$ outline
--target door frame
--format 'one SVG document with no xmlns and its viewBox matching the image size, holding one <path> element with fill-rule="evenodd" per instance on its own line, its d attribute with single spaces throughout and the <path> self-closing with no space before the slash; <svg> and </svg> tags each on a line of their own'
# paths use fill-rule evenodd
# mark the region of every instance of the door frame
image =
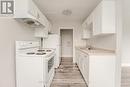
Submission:
<svg viewBox="0 0 130 87">
<path fill-rule="evenodd" d="M 73 36 L 73 55 L 72 53 L 73 57 L 73 61 L 74 59 L 74 45 L 75 47 L 74 40 L 74 27 L 59 27 L 59 31 L 60 39 L 61 41 L 61 30 L 72 30 Z M 59 51 L 61 52 L 61 50 Z M 61 42 L 60 41 L 60 43 L 61 43 Z M 60 53 L 60 54 L 61 54 L 62 53 Z M 61 56 L 62 58 L 62 55 Z"/>
</svg>

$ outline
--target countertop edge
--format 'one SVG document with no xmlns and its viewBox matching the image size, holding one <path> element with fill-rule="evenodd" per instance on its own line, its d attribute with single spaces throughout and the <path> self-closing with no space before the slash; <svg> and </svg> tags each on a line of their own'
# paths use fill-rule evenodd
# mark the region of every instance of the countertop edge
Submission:
<svg viewBox="0 0 130 87">
<path fill-rule="evenodd" d="M 108 50 L 107 49 L 108 53 L 107 52 L 103 53 L 105 52 L 95 53 L 93 53 L 86 50 L 81 49 L 84 47 L 75 47 L 76 49 L 88 55 L 92 55 L 95 56 L 93 55 L 100 56 L 105 56 L 103 55 L 111 56 L 115 56 L 116 55 L 115 52 Z M 103 51 L 105 50 L 103 49 L 102 49 Z M 96 48 L 95 47 L 95 49 L 96 49 Z"/>
</svg>

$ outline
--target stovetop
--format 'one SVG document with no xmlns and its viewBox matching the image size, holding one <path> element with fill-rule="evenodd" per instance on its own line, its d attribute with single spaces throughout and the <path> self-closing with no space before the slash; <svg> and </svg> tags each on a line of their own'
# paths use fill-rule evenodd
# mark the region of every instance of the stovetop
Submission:
<svg viewBox="0 0 130 87">
<path fill-rule="evenodd" d="M 28 52 L 25 54 L 30 55 L 45 55 L 53 52 L 55 50 L 51 49 L 36 49 L 31 52 Z"/>
</svg>

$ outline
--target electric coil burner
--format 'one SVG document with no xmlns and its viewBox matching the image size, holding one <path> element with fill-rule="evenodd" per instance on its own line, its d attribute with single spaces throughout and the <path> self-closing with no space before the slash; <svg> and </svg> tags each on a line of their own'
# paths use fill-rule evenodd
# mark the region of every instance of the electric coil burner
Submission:
<svg viewBox="0 0 130 87">
<path fill-rule="evenodd" d="M 37 50 L 33 52 L 31 52 L 25 53 L 28 55 L 45 55 L 53 51 L 49 49 L 40 49 L 42 50 Z"/>
<path fill-rule="evenodd" d="M 35 54 L 38 55 L 46 55 L 46 53 L 41 53 L 43 52 L 39 53 L 41 52 Z"/>
<path fill-rule="evenodd" d="M 46 52 L 51 52 L 53 50 L 46 50 Z"/>
<path fill-rule="evenodd" d="M 39 52 L 51 52 L 53 50 L 45 49 L 43 50 L 36 50 Z"/>
<path fill-rule="evenodd" d="M 33 52 L 30 52 L 26 54 L 31 55 L 36 54 Z"/>
<path fill-rule="evenodd" d="M 36 50 L 39 52 L 45 52 L 45 50 Z"/>
</svg>

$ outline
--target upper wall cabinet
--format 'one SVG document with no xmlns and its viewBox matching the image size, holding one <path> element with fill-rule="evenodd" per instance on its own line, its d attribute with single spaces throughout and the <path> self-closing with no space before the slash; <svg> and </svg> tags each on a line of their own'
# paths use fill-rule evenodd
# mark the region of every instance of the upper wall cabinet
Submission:
<svg viewBox="0 0 130 87">
<path fill-rule="evenodd" d="M 33 1 L 34 0 L 15 0 L 15 13 L 14 18 L 17 19 L 21 20 L 20 19 L 22 20 L 27 19 L 29 19 L 29 18 L 40 22 L 42 20 L 40 19 L 45 20 L 47 20 L 45 19 L 47 18 L 43 19 L 44 17 L 42 16 L 44 16 L 37 7 Z M 46 24 L 43 22 L 41 22 L 44 26 Z"/>
<path fill-rule="evenodd" d="M 82 25 L 83 35 L 84 36 L 86 36 L 82 38 L 84 39 L 84 38 L 88 39 L 92 37 L 92 36 L 103 35 L 110 34 L 114 34 L 115 32 L 115 1 L 113 0 L 103 0 L 102 2 L 98 4 L 96 8 L 94 10 L 88 17 L 84 22 Z"/>
<path fill-rule="evenodd" d="M 52 32 L 51 31 L 51 26 L 50 22 L 46 24 L 46 27 L 44 27 L 44 33 L 42 28 L 36 28 L 35 31 L 35 37 L 39 37 L 48 38 L 48 33 Z"/>
<path fill-rule="evenodd" d="M 87 25 L 88 25 L 92 24 L 93 20 L 93 13 L 91 13 L 86 20 Z"/>
<path fill-rule="evenodd" d="M 15 13 L 14 18 L 19 21 L 27 25 L 36 29 L 39 29 L 34 32 L 36 33 L 35 36 L 38 37 L 44 37 L 42 36 L 48 37 L 46 36 L 48 33 L 49 29 L 51 25 L 51 24 L 45 16 L 39 9 L 36 4 L 35 4 L 33 0 L 15 0 Z M 40 34 L 38 33 L 41 32 Z"/>
<path fill-rule="evenodd" d="M 84 22 L 82 25 L 82 39 L 90 39 L 92 36 L 92 25 L 90 23 L 88 26 L 87 22 Z"/>
<path fill-rule="evenodd" d="M 111 0 L 103 0 L 95 9 L 93 12 L 93 35 L 110 34 L 116 33 L 115 32 L 115 1 Z"/>
<path fill-rule="evenodd" d="M 91 14 L 85 21 L 82 25 L 82 39 L 90 39 L 92 36 L 92 25 L 93 19 L 93 15 Z"/>
</svg>

